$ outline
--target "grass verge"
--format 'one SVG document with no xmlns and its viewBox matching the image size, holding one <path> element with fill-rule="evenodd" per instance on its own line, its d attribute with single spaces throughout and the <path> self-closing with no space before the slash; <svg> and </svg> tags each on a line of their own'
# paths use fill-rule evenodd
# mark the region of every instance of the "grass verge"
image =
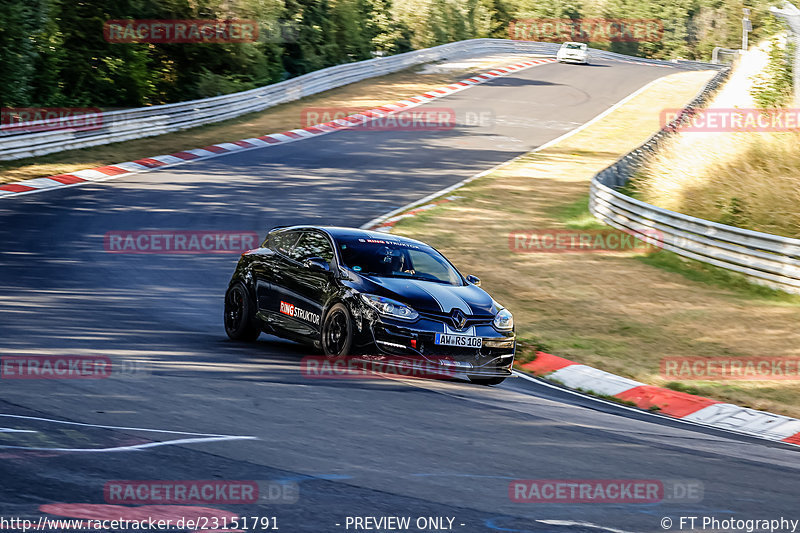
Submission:
<svg viewBox="0 0 800 533">
<path fill-rule="evenodd" d="M 722 268 L 706 263 L 690 259 L 666 250 L 655 252 L 634 257 L 645 264 L 681 275 L 687 279 L 736 291 L 741 297 L 766 300 L 778 303 L 785 303 L 791 305 L 800 305 L 800 295 L 791 294 L 769 287 L 753 283 L 749 278 L 737 272 Z M 553 208 L 552 215 L 569 229 L 599 229 L 607 227 L 596 219 L 590 212 L 588 207 L 589 199 L 589 194 L 573 203 Z"/>
<path fill-rule="evenodd" d="M 694 269 L 662 252 L 651 256 L 629 253 L 517 253 L 509 247 L 509 232 L 524 229 L 594 229 L 595 223 L 585 213 L 589 181 L 594 174 L 643 141 L 659 127 L 658 109 L 684 106 L 711 75 L 703 71 L 668 75 L 603 119 L 541 152 L 531 153 L 456 191 L 462 199 L 440 205 L 415 217 L 400 220 L 393 232 L 424 240 L 440 249 L 467 273 L 478 275 L 494 298 L 514 311 L 520 342 L 520 360 L 530 360 L 533 351 L 539 349 L 647 383 L 664 386 L 671 382 L 660 375 L 661 359 L 672 356 L 739 357 L 800 356 L 800 304 L 796 299 L 749 287 L 745 290 L 713 270 Z M 681 382 L 710 397 L 800 418 L 800 388 L 795 381 L 699 382 Z"/>
<path fill-rule="evenodd" d="M 638 174 L 631 187 L 636 197 L 663 208 L 737 227 L 800 239 L 800 153 L 797 149 L 800 139 L 799 132 L 765 133 L 739 133 L 686 133 L 675 138 Z"/>
</svg>

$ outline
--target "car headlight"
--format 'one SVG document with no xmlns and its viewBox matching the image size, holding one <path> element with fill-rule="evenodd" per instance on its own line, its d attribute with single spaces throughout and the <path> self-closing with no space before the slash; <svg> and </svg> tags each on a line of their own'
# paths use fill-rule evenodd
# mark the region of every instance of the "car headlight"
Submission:
<svg viewBox="0 0 800 533">
<path fill-rule="evenodd" d="M 420 316 L 414 309 L 404 304 L 388 298 L 370 294 L 361 294 L 362 299 L 371 307 L 383 315 L 406 320 L 415 320 Z"/>
<path fill-rule="evenodd" d="M 509 330 L 513 329 L 514 323 L 512 314 L 506 309 L 501 309 L 495 316 L 493 322 L 494 326 L 499 330 Z"/>
</svg>

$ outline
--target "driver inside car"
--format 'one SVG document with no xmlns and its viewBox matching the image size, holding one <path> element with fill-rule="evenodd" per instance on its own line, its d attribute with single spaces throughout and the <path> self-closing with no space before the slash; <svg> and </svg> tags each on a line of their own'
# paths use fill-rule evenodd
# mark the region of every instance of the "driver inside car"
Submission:
<svg viewBox="0 0 800 533">
<path fill-rule="evenodd" d="M 407 268 L 406 263 L 407 259 L 405 254 L 401 250 L 384 247 L 383 264 L 389 267 L 389 274 L 394 273 L 416 274 L 413 268 Z"/>
</svg>

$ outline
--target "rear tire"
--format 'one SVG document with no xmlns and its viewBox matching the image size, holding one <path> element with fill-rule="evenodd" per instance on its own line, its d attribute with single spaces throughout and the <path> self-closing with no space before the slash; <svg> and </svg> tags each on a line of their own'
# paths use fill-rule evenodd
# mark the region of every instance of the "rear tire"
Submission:
<svg viewBox="0 0 800 533">
<path fill-rule="evenodd" d="M 474 384 L 488 386 L 497 385 L 505 381 L 506 377 L 493 377 L 489 378 L 469 376 L 469 380 Z"/>
<path fill-rule="evenodd" d="M 245 285 L 241 282 L 235 282 L 227 291 L 225 297 L 224 322 L 226 333 L 232 340 L 253 342 L 258 338 L 261 332 L 260 322 L 255 315 L 255 308 L 249 293 Z"/>
<path fill-rule="evenodd" d="M 326 357 L 333 358 L 345 356 L 349 355 L 353 341 L 353 322 L 347 307 L 341 303 L 337 303 L 331 307 L 325 316 L 325 320 L 321 332 L 321 347 Z"/>
</svg>

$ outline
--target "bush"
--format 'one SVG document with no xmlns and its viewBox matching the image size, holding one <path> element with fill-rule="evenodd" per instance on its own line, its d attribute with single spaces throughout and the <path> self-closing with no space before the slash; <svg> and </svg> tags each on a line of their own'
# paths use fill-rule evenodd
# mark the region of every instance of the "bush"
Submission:
<svg viewBox="0 0 800 533">
<path fill-rule="evenodd" d="M 751 93 L 757 105 L 762 108 L 778 108 L 785 107 L 793 101 L 793 73 L 791 57 L 793 57 L 794 45 L 790 44 L 783 48 L 777 40 L 773 40 L 770 47 L 768 63 L 764 71 L 755 77 Z"/>
</svg>

